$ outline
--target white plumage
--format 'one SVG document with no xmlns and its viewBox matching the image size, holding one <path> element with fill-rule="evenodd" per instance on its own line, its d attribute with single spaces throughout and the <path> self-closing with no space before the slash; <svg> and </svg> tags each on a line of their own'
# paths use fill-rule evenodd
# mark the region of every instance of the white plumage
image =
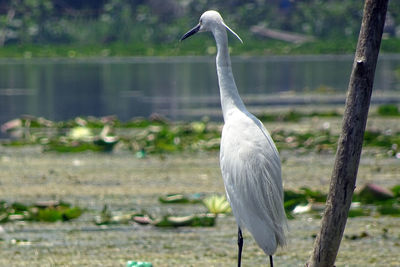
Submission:
<svg viewBox="0 0 400 267">
<path fill-rule="evenodd" d="M 199 31 L 211 31 L 216 41 L 218 51 L 216 61 L 217 71 L 224 122 L 220 151 L 220 164 L 227 197 L 239 227 L 239 238 L 241 238 L 240 228 L 248 229 L 258 244 L 269 257 L 272 266 L 272 257 L 278 246 L 283 246 L 286 242 L 285 238 L 286 218 L 283 206 L 283 190 L 281 176 L 281 167 L 279 155 L 275 145 L 269 133 L 264 126 L 255 116 L 248 112 L 238 93 L 232 72 L 228 47 L 227 30 L 231 31 L 240 40 L 239 36 L 226 25 L 218 12 L 214 11 L 207 11 L 201 16 L 199 24 L 183 36 L 181 41 Z M 239 265 L 240 267 L 241 247 L 239 243 Z"/>
<path fill-rule="evenodd" d="M 285 245 L 284 229 L 285 225 L 285 213 L 283 207 L 283 194 L 281 178 L 280 160 L 274 144 L 270 136 L 261 123 L 255 117 L 248 113 L 239 110 L 226 119 L 222 134 L 220 158 L 221 169 L 227 195 L 237 222 L 241 228 L 247 228 L 251 233 L 258 244 L 268 256 L 274 254 L 278 245 Z"/>
</svg>

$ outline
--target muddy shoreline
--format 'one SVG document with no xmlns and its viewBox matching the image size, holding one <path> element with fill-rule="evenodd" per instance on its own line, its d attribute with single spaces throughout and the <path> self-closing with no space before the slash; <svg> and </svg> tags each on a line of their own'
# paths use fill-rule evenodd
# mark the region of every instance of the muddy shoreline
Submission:
<svg viewBox="0 0 400 267">
<path fill-rule="evenodd" d="M 86 209 L 85 213 L 78 219 L 67 222 L 46 223 L 38 222 L 9 222 L 1 225 L 4 231 L 0 237 L 0 266 L 124 266 L 127 260 L 139 260 L 152 262 L 154 266 L 236 266 L 236 225 L 232 215 L 218 217 L 216 227 L 202 228 L 189 227 L 160 229 L 152 226 L 141 226 L 134 223 L 104 226 L 96 226 L 92 220 L 106 204 L 113 212 L 126 212 L 144 209 L 149 213 L 157 215 L 173 214 L 186 215 L 195 212 L 206 212 L 203 205 L 163 205 L 158 202 L 158 196 L 170 193 L 214 193 L 223 194 L 224 190 L 219 168 L 218 152 L 179 153 L 159 156 L 155 155 L 140 159 L 128 151 L 116 151 L 110 154 L 92 152 L 68 153 L 42 152 L 39 146 L 9 147 L 0 147 L 0 200 L 24 202 L 28 203 L 44 200 L 62 200 Z M 400 218 L 387 216 L 349 218 L 336 266 L 400 266 Z M 284 185 L 286 189 L 297 189 L 303 186 L 327 192 L 334 158 L 334 152 L 325 152 L 282 150 L 281 154 Z M 288 247 L 278 250 L 275 259 L 276 266 L 304 266 L 311 252 L 315 234 L 319 231 L 320 217 L 310 214 L 302 214 L 289 221 Z M 357 188 L 368 182 L 374 182 L 387 188 L 399 184 L 399 158 L 380 156 L 383 152 L 373 148 L 366 148 L 363 152 L 358 175 Z M 268 261 L 246 231 L 243 261 L 243 266 L 264 266 Z M 287 127 L 313 127 L 314 122 L 307 124 L 287 125 Z M 369 127 L 380 127 L 379 120 L 370 120 Z M 391 121 L 393 130 L 398 130 L 398 126 Z M 332 121 L 330 125 L 341 125 L 336 121 Z"/>
</svg>

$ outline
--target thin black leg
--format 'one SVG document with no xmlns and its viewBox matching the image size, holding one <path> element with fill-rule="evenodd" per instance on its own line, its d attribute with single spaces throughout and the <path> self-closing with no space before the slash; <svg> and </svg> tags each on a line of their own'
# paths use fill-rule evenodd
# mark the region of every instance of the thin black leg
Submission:
<svg viewBox="0 0 400 267">
<path fill-rule="evenodd" d="M 270 263 L 270 267 L 273 267 L 273 259 L 272 255 L 269 255 Z"/>
<path fill-rule="evenodd" d="M 238 228 L 238 267 L 242 266 L 241 265 L 241 259 L 243 243 L 243 239 L 242 232 L 239 226 Z"/>
</svg>

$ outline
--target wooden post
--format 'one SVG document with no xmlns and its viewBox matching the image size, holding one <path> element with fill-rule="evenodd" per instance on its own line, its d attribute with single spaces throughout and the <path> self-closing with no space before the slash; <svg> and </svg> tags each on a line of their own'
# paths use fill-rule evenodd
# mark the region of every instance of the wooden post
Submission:
<svg viewBox="0 0 400 267">
<path fill-rule="evenodd" d="M 374 78 L 375 69 L 379 52 L 386 14 L 388 2 L 388 0 L 366 0 L 365 3 L 363 17 L 354 61 L 348 89 L 342 128 L 342 132 L 338 142 L 337 152 L 331 179 L 329 192 L 320 232 L 317 236 L 314 245 L 314 249 L 307 265 L 311 267 L 322 266 L 332 267 L 334 265 L 346 223 L 355 187 L 356 179 L 370 102 Z"/>
</svg>

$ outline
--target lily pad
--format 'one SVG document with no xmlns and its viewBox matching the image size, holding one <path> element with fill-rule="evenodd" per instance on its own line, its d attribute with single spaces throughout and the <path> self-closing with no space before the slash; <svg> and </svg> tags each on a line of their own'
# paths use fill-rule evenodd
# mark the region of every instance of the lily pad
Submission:
<svg viewBox="0 0 400 267">
<path fill-rule="evenodd" d="M 160 196 L 158 201 L 164 204 L 190 204 L 201 203 L 203 198 L 203 194 L 199 193 L 197 193 L 189 195 L 179 194 L 168 194 L 164 196 Z"/>
<path fill-rule="evenodd" d="M 353 208 L 349 210 L 348 217 L 352 218 L 357 217 L 364 216 L 368 216 L 370 215 L 370 211 L 369 210 L 365 208 L 360 207 L 358 208 Z"/>
<path fill-rule="evenodd" d="M 207 227 L 214 226 L 216 221 L 216 216 L 213 214 L 195 214 L 197 215 L 179 216 L 166 216 L 159 220 L 155 221 L 154 225 L 158 227 L 180 227 L 184 226 L 201 227 Z"/>
<path fill-rule="evenodd" d="M 398 205 L 390 204 L 385 204 L 378 206 L 378 212 L 382 215 L 389 215 L 397 217 L 400 217 L 400 207 Z"/>
<path fill-rule="evenodd" d="M 394 198 L 394 193 L 389 190 L 376 184 L 375 184 L 369 183 L 371 184 L 366 184 L 360 191 L 358 195 L 361 201 L 361 202 L 368 203 L 374 203 L 389 200 Z"/>
<path fill-rule="evenodd" d="M 178 203 L 182 204 L 189 203 L 189 199 L 182 194 L 167 194 L 169 195 L 159 197 L 159 201 L 162 203 L 166 203 L 170 204 L 174 203 Z"/>
<path fill-rule="evenodd" d="M 384 105 L 380 105 L 378 108 L 377 113 L 381 116 L 399 116 L 400 114 L 400 112 L 398 106 L 393 104 L 386 104 Z"/>
<path fill-rule="evenodd" d="M 67 203 L 56 201 L 50 200 L 52 201 L 43 201 L 37 202 L 31 205 L 27 205 L 17 202 L 9 204 L 4 201 L 0 202 L 0 222 L 15 221 L 27 220 L 52 222 L 59 221 L 66 221 L 78 218 L 83 213 L 83 209 L 79 207 L 71 207 L 71 205 Z"/>
</svg>

